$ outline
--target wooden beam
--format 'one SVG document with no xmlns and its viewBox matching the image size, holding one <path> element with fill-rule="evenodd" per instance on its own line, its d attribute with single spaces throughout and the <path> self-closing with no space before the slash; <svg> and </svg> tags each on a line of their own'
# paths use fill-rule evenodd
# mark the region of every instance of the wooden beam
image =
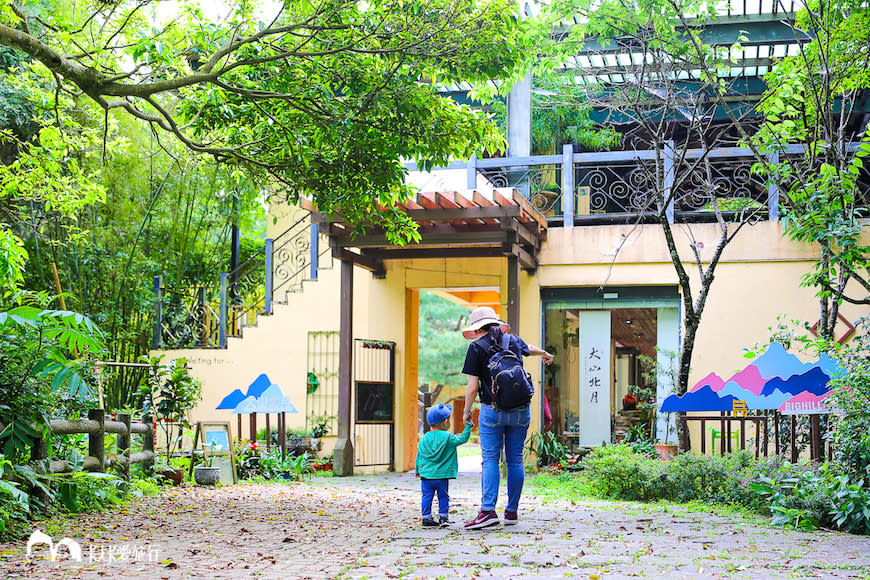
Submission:
<svg viewBox="0 0 870 580">
<path fill-rule="evenodd" d="M 503 207 L 510 207 L 515 206 L 510 197 L 504 195 L 497 189 L 493 189 L 493 200 L 496 205 Z"/>
<path fill-rule="evenodd" d="M 416 259 L 439 258 L 466 258 L 489 257 L 499 257 L 505 254 L 501 246 L 480 246 L 476 247 L 455 247 L 439 248 L 425 247 L 419 248 L 411 247 L 391 249 L 370 249 L 364 250 L 364 255 L 380 261 L 384 261 L 392 259 Z"/>
<path fill-rule="evenodd" d="M 454 192 L 436 192 L 435 199 L 439 206 L 443 208 L 452 209 L 458 209 L 463 207 L 456 203 L 455 198 Z"/>
<path fill-rule="evenodd" d="M 357 254 L 342 247 L 332 247 L 332 254 L 333 258 L 349 262 L 362 268 L 370 271 L 377 277 L 383 277 L 385 274 L 385 266 L 382 262 L 366 255 Z"/>
<path fill-rule="evenodd" d="M 471 231 L 461 232 L 452 227 L 448 231 L 436 233 L 421 232 L 421 238 L 420 245 L 452 244 L 450 245 L 501 243 L 506 240 L 503 230 L 489 231 Z M 386 241 L 383 236 L 358 236 L 354 238 L 347 237 L 331 238 L 330 243 L 336 248 L 347 248 L 351 247 L 362 248 L 381 248 L 394 247 Z"/>
<path fill-rule="evenodd" d="M 520 206 L 528 217 L 528 220 L 533 221 L 538 224 L 538 231 L 545 231 L 547 228 L 547 222 L 545 217 L 525 198 L 516 190 L 513 190 L 512 197 L 513 202 Z M 526 221 L 523 217 L 521 220 Z"/>
<path fill-rule="evenodd" d="M 492 207 L 496 205 L 494 202 L 484 196 L 478 191 L 475 190 L 472 195 L 472 200 L 478 205 L 482 207 Z"/>
<path fill-rule="evenodd" d="M 523 216 L 522 208 L 511 205 L 507 207 L 467 207 L 469 208 L 458 207 L 416 210 L 407 210 L 406 213 L 417 222 L 426 220 L 431 221 L 464 220 L 482 220 L 486 219 L 491 220 Z"/>
<path fill-rule="evenodd" d="M 510 244 L 506 244 L 503 248 L 501 252 L 509 257 L 516 257 L 519 261 L 522 268 L 533 273 L 538 267 L 538 262 L 535 256 L 532 255 L 519 245 L 515 243 Z"/>
</svg>

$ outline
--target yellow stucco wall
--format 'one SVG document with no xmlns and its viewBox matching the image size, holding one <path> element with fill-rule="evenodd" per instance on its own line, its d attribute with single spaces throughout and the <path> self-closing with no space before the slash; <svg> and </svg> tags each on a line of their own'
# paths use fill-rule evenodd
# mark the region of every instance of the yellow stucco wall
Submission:
<svg viewBox="0 0 870 580">
<path fill-rule="evenodd" d="M 811 269 L 815 255 L 811 246 L 793 243 L 782 236 L 779 223 L 763 222 L 742 231 L 723 256 L 697 338 L 691 381 L 714 371 L 724 376 L 744 368 L 743 348 L 768 338 L 768 329 L 781 314 L 813 322 L 818 318 L 818 305 L 811 289 L 799 288 L 800 277 Z M 289 294 L 286 304 L 275 304 L 273 316 L 260 316 L 256 327 L 245 328 L 243 339 L 231 338 L 226 350 L 167 351 L 168 358 L 187 357 L 193 374 L 203 382 L 203 402 L 192 412 L 192 420 L 229 420 L 235 436 L 236 418 L 228 412 L 214 410 L 220 400 L 236 387 L 244 390 L 261 373 L 266 372 L 299 409 L 300 414 L 288 416 L 288 427 L 303 427 L 306 413 L 305 381 L 308 331 L 339 330 L 339 261 L 330 268 L 321 268 L 318 281 L 305 282 L 304 292 Z M 416 360 L 409 349 L 416 349 L 416 337 L 410 317 L 416 315 L 415 289 L 499 288 L 502 302 L 502 315 L 506 314 L 507 264 L 504 258 L 404 260 L 388 262 L 386 279 L 378 280 L 357 267 L 354 276 L 354 337 L 396 341 L 397 418 L 396 447 L 397 469 L 412 468 L 416 436 Z M 601 226 L 551 229 L 539 255 L 541 266 L 535 275 L 521 274 L 520 337 L 532 344 L 541 345 L 541 287 L 676 285 L 677 281 L 659 225 L 640 226 Z M 689 240 L 700 241 L 702 257 L 708 258 L 718 235 L 716 224 L 676 226 L 678 243 L 685 259 L 690 261 Z M 269 223 L 269 237 L 275 237 L 300 215 L 298 210 L 278 210 L 278 224 Z M 541 364 L 534 357 L 527 366 L 537 386 L 541 384 Z M 534 398 L 532 429 L 540 428 L 540 398 Z M 843 313 L 851 321 L 866 313 L 844 304 Z M 697 283 L 697 269 L 688 263 L 686 267 Z M 242 427 L 246 438 L 248 429 L 246 421 Z M 325 259 L 321 265 L 328 266 L 332 259 Z"/>
<path fill-rule="evenodd" d="M 745 226 L 725 250 L 717 269 L 696 339 L 690 385 L 712 371 L 725 375 L 745 367 L 742 349 L 769 338 L 769 326 L 776 325 L 778 315 L 813 322 L 819 319 L 819 306 L 813 289 L 800 287 L 800 278 L 812 269 L 817 252 L 811 245 L 794 242 L 783 236 L 779 222 L 762 222 L 753 226 Z M 677 275 L 671 262 L 661 227 L 657 225 L 631 226 L 615 225 L 551 229 L 540 255 L 540 287 L 600 286 L 637 286 L 677 285 Z M 699 251 L 706 267 L 719 235 L 718 224 L 674 225 L 676 242 L 695 291 L 700 287 L 699 276 L 690 247 L 691 240 L 704 244 Z M 844 303 L 840 310 L 846 318 L 853 321 L 867 313 L 865 309 Z"/>
</svg>

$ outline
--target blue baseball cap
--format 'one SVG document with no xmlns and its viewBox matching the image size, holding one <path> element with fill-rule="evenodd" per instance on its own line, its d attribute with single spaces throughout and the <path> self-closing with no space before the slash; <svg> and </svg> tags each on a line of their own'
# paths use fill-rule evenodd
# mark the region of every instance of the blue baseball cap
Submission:
<svg viewBox="0 0 870 580">
<path fill-rule="evenodd" d="M 443 422 L 451 416 L 453 409 L 452 405 L 441 403 L 432 407 L 428 410 L 426 418 L 429 425 L 434 425 Z"/>
</svg>

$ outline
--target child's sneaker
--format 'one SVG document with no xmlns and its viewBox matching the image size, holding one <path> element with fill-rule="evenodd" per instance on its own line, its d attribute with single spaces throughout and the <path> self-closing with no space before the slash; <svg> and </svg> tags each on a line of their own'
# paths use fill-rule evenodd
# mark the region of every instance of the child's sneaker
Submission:
<svg viewBox="0 0 870 580">
<path fill-rule="evenodd" d="M 465 524 L 465 529 L 478 529 L 500 524 L 500 521 L 495 511 L 487 511 L 481 510 L 475 519 Z"/>
<path fill-rule="evenodd" d="M 445 516 L 441 516 L 440 518 L 439 516 L 439 527 L 444 528 L 444 527 L 448 527 L 450 524 L 449 518 Z"/>
<path fill-rule="evenodd" d="M 431 517 L 426 517 L 428 518 L 423 518 L 422 523 L 423 527 L 437 527 L 440 525 L 439 524 L 435 519 Z"/>
<path fill-rule="evenodd" d="M 516 525 L 518 522 L 518 516 L 516 511 L 504 510 L 504 520 L 503 522 L 505 526 L 512 525 Z"/>
</svg>

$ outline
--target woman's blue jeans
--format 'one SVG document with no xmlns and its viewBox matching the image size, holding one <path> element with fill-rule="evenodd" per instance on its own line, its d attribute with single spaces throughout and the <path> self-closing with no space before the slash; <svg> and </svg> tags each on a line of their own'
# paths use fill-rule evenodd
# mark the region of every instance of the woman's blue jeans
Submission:
<svg viewBox="0 0 870 580">
<path fill-rule="evenodd" d="M 507 468 L 507 485 L 508 501 L 505 510 L 510 511 L 517 511 L 524 481 L 523 449 L 530 421 L 530 408 L 526 407 L 509 411 L 496 412 L 491 405 L 483 404 L 479 417 L 479 428 L 482 456 L 482 502 L 481 509 L 485 511 L 493 511 L 497 502 L 500 480 L 499 462 L 502 448 L 504 449 Z"/>
</svg>

